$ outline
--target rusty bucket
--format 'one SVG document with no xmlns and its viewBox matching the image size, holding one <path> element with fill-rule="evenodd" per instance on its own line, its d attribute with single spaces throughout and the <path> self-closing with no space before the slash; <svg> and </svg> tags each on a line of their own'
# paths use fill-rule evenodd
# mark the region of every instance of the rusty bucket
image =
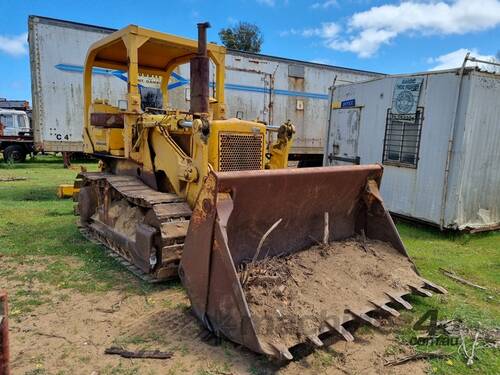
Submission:
<svg viewBox="0 0 500 375">
<path fill-rule="evenodd" d="M 236 172 L 213 172 L 208 176 L 193 212 L 184 247 L 179 274 L 191 301 L 193 311 L 209 330 L 255 351 L 277 357 L 292 359 L 289 348 L 307 340 L 317 346 L 323 345 L 319 336 L 327 332 L 339 334 L 349 342 L 353 337 L 344 325 L 355 319 L 378 325 L 377 321 L 368 314 L 375 310 L 383 310 L 394 315 L 399 313 L 387 304 L 398 304 L 408 308 L 412 306 L 401 297 L 412 292 L 430 296 L 429 289 L 442 293 L 444 289 L 421 278 L 406 251 L 394 224 L 383 203 L 378 191 L 383 171 L 380 165 L 352 166 Z M 359 250 L 359 262 L 373 261 L 381 279 L 363 280 L 363 269 L 340 283 L 334 276 L 355 270 L 357 261 L 350 256 L 341 260 L 332 259 L 334 265 L 321 271 L 323 276 L 315 275 L 312 268 L 304 279 L 294 281 L 297 290 L 285 297 L 274 299 L 272 303 L 256 300 L 250 302 L 241 275 L 249 264 L 264 262 L 268 259 L 278 258 L 295 267 L 291 257 L 315 250 L 314 264 L 322 265 L 325 246 L 340 244 L 334 255 L 341 258 L 346 245 L 342 241 L 360 237 L 364 241 L 373 241 L 386 249 L 375 255 Z M 290 330 L 286 332 L 264 331 L 261 326 L 271 320 L 269 310 L 280 322 L 287 317 L 279 311 L 293 305 L 307 313 L 308 305 L 317 312 L 309 319 L 307 335 Z M 405 267 L 409 280 L 389 280 L 392 271 L 386 263 L 390 257 L 397 258 L 398 265 Z M 319 288 L 314 301 L 307 300 L 309 291 L 314 289 Z M 267 309 L 265 316 L 259 316 L 254 307 Z M 265 283 L 258 287 L 265 297 L 267 292 Z M 278 290 L 289 288 L 288 281 L 284 280 Z M 378 289 L 368 293 L 369 285 L 379 285 Z"/>
</svg>

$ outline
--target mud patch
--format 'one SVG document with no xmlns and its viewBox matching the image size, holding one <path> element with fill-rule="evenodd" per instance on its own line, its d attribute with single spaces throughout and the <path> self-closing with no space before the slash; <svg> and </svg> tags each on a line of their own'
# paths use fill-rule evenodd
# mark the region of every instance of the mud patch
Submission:
<svg viewBox="0 0 500 375">
<path fill-rule="evenodd" d="M 410 260 L 387 243 L 373 240 L 363 241 L 355 238 L 343 241 L 335 242 L 327 246 L 318 246 L 284 257 L 266 258 L 250 266 L 239 275 L 244 281 L 244 291 L 249 308 L 258 333 L 262 340 L 269 343 L 291 347 L 307 340 L 310 335 L 317 336 L 327 328 L 326 320 L 339 324 L 354 319 L 356 315 L 377 309 L 375 303 L 384 304 L 391 301 L 386 293 L 397 295 L 410 293 L 409 285 L 424 286 Z"/>
</svg>

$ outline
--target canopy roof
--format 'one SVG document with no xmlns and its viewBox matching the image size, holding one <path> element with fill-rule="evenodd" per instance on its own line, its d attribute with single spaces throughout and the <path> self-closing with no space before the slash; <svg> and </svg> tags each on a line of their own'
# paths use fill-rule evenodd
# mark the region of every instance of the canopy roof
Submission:
<svg viewBox="0 0 500 375">
<path fill-rule="evenodd" d="M 171 64 L 179 65 L 186 62 L 197 53 L 198 41 L 163 33 L 147 29 L 134 25 L 130 25 L 115 32 L 95 43 L 90 48 L 87 57 L 87 62 L 93 59 L 92 65 L 106 68 L 117 69 L 123 69 L 127 67 L 129 58 L 126 43 L 133 48 L 134 44 L 139 47 L 137 60 L 140 72 L 154 74 L 159 74 L 164 73 Z M 208 53 L 212 60 L 219 62 L 225 53 L 225 48 L 212 43 L 207 44 Z"/>
</svg>

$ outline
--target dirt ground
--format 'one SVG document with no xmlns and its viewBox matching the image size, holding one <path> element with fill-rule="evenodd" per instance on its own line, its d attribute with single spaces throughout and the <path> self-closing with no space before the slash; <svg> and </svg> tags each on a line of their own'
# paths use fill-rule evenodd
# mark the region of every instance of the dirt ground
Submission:
<svg viewBox="0 0 500 375">
<path fill-rule="evenodd" d="M 401 346 L 394 337 L 390 323 L 378 330 L 359 329 L 354 343 L 347 343 L 333 336 L 326 348 L 314 351 L 290 363 L 279 363 L 253 353 L 228 341 L 213 344 L 212 340 L 204 340 L 205 332 L 190 313 L 188 300 L 182 288 L 177 285 L 171 288 L 142 294 L 130 293 L 123 289 L 94 293 L 81 293 L 71 289 L 55 289 L 44 283 L 32 279 L 23 281 L 8 276 L 0 278 L 1 287 L 8 289 L 11 294 L 43 295 L 43 302 L 34 307 L 29 314 L 18 315 L 15 309 L 11 311 L 10 323 L 11 365 L 13 375 L 22 374 L 200 374 L 353 374 L 424 374 L 428 366 L 423 362 L 416 362 L 395 367 L 384 367 L 383 362 L 408 353 L 410 349 Z M 173 358 L 165 360 L 129 359 L 104 354 L 104 350 L 111 346 L 120 346 L 130 350 L 143 349 L 156 349 L 173 352 Z M 0 258 L 0 265 L 4 275 L 25 274 L 41 270 L 54 259 L 47 257 L 34 258 L 22 263 L 10 261 L 7 255 Z"/>
<path fill-rule="evenodd" d="M 258 332 L 261 339 L 267 342 L 291 347 L 307 340 L 308 335 L 318 336 L 321 327 L 326 327 L 325 320 L 329 319 L 341 323 L 355 318 L 346 311 L 364 313 L 377 308 L 369 301 L 376 301 L 379 305 L 391 301 L 385 293 L 396 295 L 410 292 L 408 285 L 422 286 L 422 282 L 414 270 L 411 261 L 387 243 L 374 240 L 350 239 L 331 243 L 327 246 L 318 246 L 284 257 L 267 258 L 254 264 L 249 264 L 249 269 L 243 272 L 246 279 L 243 283 L 247 301 Z"/>
</svg>

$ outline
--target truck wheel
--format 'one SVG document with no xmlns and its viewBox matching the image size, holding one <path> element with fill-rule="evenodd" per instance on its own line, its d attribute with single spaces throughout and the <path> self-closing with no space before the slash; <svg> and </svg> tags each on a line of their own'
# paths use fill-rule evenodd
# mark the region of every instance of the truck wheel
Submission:
<svg viewBox="0 0 500 375">
<path fill-rule="evenodd" d="M 3 152 L 4 160 L 14 162 L 24 162 L 26 159 L 26 154 L 27 156 L 26 150 L 22 147 L 18 145 L 12 145 L 7 147 L 6 147 L 4 151 Z"/>
</svg>

